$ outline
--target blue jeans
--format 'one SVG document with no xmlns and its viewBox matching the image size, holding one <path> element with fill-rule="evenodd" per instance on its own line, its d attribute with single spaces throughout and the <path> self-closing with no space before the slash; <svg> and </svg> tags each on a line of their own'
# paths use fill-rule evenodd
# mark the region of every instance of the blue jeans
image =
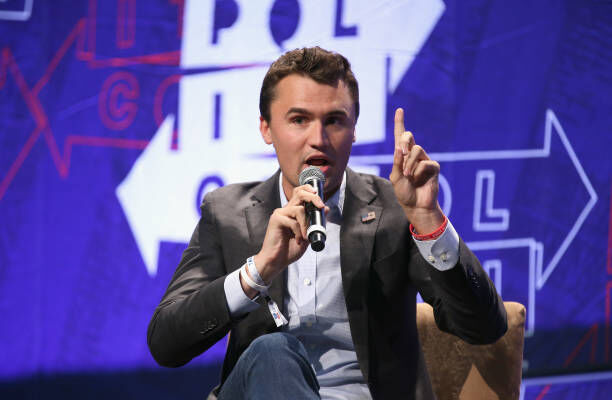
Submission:
<svg viewBox="0 0 612 400">
<path fill-rule="evenodd" d="M 253 341 L 248 348 L 244 351 L 220 390 L 218 400 L 259 399 L 271 400 L 276 399 L 286 400 L 291 399 L 320 399 L 319 392 L 319 384 L 309 361 L 305 348 L 297 338 L 290 334 L 278 332 L 261 336 Z"/>
</svg>

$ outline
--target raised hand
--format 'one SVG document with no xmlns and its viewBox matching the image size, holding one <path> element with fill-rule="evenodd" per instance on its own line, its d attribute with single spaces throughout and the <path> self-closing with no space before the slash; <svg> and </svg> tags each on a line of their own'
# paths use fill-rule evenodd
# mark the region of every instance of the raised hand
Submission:
<svg viewBox="0 0 612 400">
<path fill-rule="evenodd" d="M 438 203 L 438 178 L 440 167 L 436 161 L 430 159 L 423 148 L 415 143 L 414 135 L 404 129 L 404 109 L 398 108 L 395 113 L 394 133 L 395 139 L 395 147 L 393 165 L 389 178 L 394 188 L 395 194 L 407 217 L 418 232 L 424 234 L 434 231 L 443 221 L 444 217 Z"/>
</svg>

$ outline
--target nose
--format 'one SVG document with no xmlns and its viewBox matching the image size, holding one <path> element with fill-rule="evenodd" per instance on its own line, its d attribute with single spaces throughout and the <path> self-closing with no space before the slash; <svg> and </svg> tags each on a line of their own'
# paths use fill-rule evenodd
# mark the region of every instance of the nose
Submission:
<svg viewBox="0 0 612 400">
<path fill-rule="evenodd" d="M 327 131 L 324 122 L 319 120 L 315 120 L 311 125 L 308 134 L 308 144 L 314 148 L 322 148 L 327 146 L 329 142 L 328 132 Z"/>
</svg>

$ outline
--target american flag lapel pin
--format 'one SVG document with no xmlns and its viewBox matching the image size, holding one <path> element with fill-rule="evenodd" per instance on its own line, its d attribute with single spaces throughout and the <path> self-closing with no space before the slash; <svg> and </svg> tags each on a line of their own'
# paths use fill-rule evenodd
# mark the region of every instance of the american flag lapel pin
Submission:
<svg viewBox="0 0 612 400">
<path fill-rule="evenodd" d="M 376 215 L 374 211 L 369 211 L 368 213 L 361 216 L 361 221 L 362 223 L 366 223 L 372 221 L 376 218 Z"/>
</svg>

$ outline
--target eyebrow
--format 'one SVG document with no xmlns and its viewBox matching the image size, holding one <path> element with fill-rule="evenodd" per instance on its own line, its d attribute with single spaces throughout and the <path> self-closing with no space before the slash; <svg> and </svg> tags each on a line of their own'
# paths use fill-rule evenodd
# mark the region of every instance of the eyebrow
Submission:
<svg viewBox="0 0 612 400">
<path fill-rule="evenodd" d="M 306 109 L 297 107 L 291 107 L 284 116 L 287 116 L 291 114 L 300 114 L 310 115 L 314 114 L 310 111 Z M 347 117 L 350 115 L 344 110 L 342 109 L 336 109 L 327 113 L 326 112 L 326 116 L 330 116 L 339 115 Z"/>
<path fill-rule="evenodd" d="M 289 109 L 285 115 L 287 116 L 291 114 L 301 114 L 312 115 L 312 113 L 306 109 L 302 108 L 293 107 Z"/>
</svg>

